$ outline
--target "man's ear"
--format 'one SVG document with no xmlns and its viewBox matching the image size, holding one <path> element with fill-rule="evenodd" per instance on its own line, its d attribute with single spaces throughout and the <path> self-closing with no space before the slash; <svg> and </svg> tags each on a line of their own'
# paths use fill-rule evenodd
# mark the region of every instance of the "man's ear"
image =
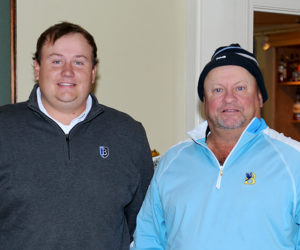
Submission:
<svg viewBox="0 0 300 250">
<path fill-rule="evenodd" d="M 261 92 L 260 91 L 258 92 L 259 104 L 260 108 L 264 107 L 263 106 L 263 100 Z"/>
<path fill-rule="evenodd" d="M 37 61 L 38 60 L 34 60 L 33 63 L 34 73 L 34 77 L 37 82 L 39 79 L 40 65 Z"/>
<path fill-rule="evenodd" d="M 94 84 L 96 80 L 97 74 L 97 68 L 98 64 L 97 64 L 93 66 L 92 73 L 92 84 Z"/>
</svg>

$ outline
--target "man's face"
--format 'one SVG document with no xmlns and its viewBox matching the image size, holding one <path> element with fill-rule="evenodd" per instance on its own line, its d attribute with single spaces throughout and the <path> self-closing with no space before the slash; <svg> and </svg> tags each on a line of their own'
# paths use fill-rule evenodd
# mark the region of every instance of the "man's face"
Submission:
<svg viewBox="0 0 300 250">
<path fill-rule="evenodd" d="M 51 113 L 60 112 L 64 112 L 81 113 L 85 109 L 86 101 L 96 77 L 96 66 L 93 67 L 92 62 L 92 49 L 85 38 L 80 33 L 72 33 L 61 37 L 53 44 L 46 42 L 42 48 L 40 65 L 37 61 L 34 61 L 34 72 L 35 78 L 39 83 L 42 95 L 42 101 L 47 111 Z"/>
<path fill-rule="evenodd" d="M 255 78 L 245 69 L 239 66 L 221 66 L 210 71 L 207 76 L 204 83 L 204 102 L 205 112 L 211 129 L 217 128 L 226 129 L 244 129 L 254 117 L 260 118 L 260 109 L 263 104 L 262 97 L 258 89 Z"/>
</svg>

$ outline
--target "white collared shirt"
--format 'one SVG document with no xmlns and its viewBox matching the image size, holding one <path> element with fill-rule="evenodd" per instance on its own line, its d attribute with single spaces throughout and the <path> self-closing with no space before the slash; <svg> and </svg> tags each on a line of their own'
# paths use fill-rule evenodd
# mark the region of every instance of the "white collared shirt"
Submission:
<svg viewBox="0 0 300 250">
<path fill-rule="evenodd" d="M 51 117 L 46 110 L 43 104 L 42 103 L 41 96 L 41 92 L 39 86 L 37 89 L 37 100 L 39 108 L 41 111 L 42 112 L 58 124 L 64 132 L 65 134 L 69 134 L 70 130 L 77 124 L 85 119 L 91 109 L 92 105 L 92 99 L 90 95 L 88 97 L 86 101 L 86 107 L 84 111 L 77 117 L 73 119 L 69 125 L 65 125 Z"/>
</svg>

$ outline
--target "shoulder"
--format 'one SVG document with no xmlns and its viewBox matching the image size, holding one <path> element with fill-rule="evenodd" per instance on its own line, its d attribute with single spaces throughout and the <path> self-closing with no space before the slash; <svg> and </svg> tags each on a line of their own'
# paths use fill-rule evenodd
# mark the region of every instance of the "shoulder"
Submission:
<svg viewBox="0 0 300 250">
<path fill-rule="evenodd" d="M 133 117 L 126 113 L 110 107 L 101 104 L 97 104 L 102 107 L 102 112 L 93 120 L 94 126 L 103 131 L 107 131 L 107 133 L 111 135 L 113 134 L 116 139 L 120 136 L 120 140 L 133 140 L 136 142 L 145 143 L 147 140 L 145 128 L 141 122 L 134 119 Z"/>
<path fill-rule="evenodd" d="M 162 157 L 157 168 L 156 173 L 157 180 L 159 180 L 168 170 L 172 169 L 177 166 L 176 162 L 178 159 L 183 160 L 186 156 L 186 151 L 188 151 L 194 144 L 194 142 L 190 139 L 183 141 L 171 147 Z"/>
<path fill-rule="evenodd" d="M 13 119 L 15 119 L 14 120 L 19 118 L 26 117 L 28 113 L 29 110 L 27 106 L 27 102 L 19 102 L 21 103 L 2 105 L 4 106 L 0 106 L 0 120 Z"/>
<path fill-rule="evenodd" d="M 300 142 L 284 135 L 283 133 L 280 133 L 275 130 L 268 127 L 263 132 L 265 136 L 269 141 L 269 142 L 274 144 L 274 145 L 282 150 L 285 149 L 289 149 L 298 152 L 300 155 Z"/>
<path fill-rule="evenodd" d="M 8 104 L 0 106 L 0 113 L 3 114 L 7 114 L 11 112 L 11 111 L 15 112 L 20 111 L 24 111 L 22 110 L 27 109 L 27 102 L 19 102 L 21 103 L 9 104 Z"/>
<path fill-rule="evenodd" d="M 139 126 L 140 122 L 136 120 L 130 115 L 126 113 L 121 111 L 105 105 L 100 104 L 103 110 L 102 116 L 104 116 L 105 117 L 107 121 L 122 123 L 123 125 L 127 123 L 133 125 L 135 125 L 134 124 Z"/>
<path fill-rule="evenodd" d="M 30 122 L 33 120 L 33 115 L 31 111 L 27 107 L 26 103 L 19 103 L 15 104 L 11 104 L 3 106 L 0 107 L 0 130 L 1 136 L 6 136 L 10 135 L 10 136 L 24 132 L 24 129 L 29 127 Z"/>
</svg>

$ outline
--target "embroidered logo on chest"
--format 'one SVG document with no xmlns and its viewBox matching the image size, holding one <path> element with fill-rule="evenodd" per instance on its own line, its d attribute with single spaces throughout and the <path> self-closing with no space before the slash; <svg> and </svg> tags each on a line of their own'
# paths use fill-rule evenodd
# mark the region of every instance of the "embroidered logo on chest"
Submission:
<svg viewBox="0 0 300 250">
<path fill-rule="evenodd" d="M 104 159 L 108 157 L 109 155 L 109 147 L 105 146 L 100 146 L 99 149 L 100 156 Z"/>
<path fill-rule="evenodd" d="M 252 185 L 256 183 L 256 178 L 255 180 L 256 176 L 255 173 L 251 172 L 250 173 L 246 173 L 246 175 L 245 179 L 244 184 Z"/>
</svg>

